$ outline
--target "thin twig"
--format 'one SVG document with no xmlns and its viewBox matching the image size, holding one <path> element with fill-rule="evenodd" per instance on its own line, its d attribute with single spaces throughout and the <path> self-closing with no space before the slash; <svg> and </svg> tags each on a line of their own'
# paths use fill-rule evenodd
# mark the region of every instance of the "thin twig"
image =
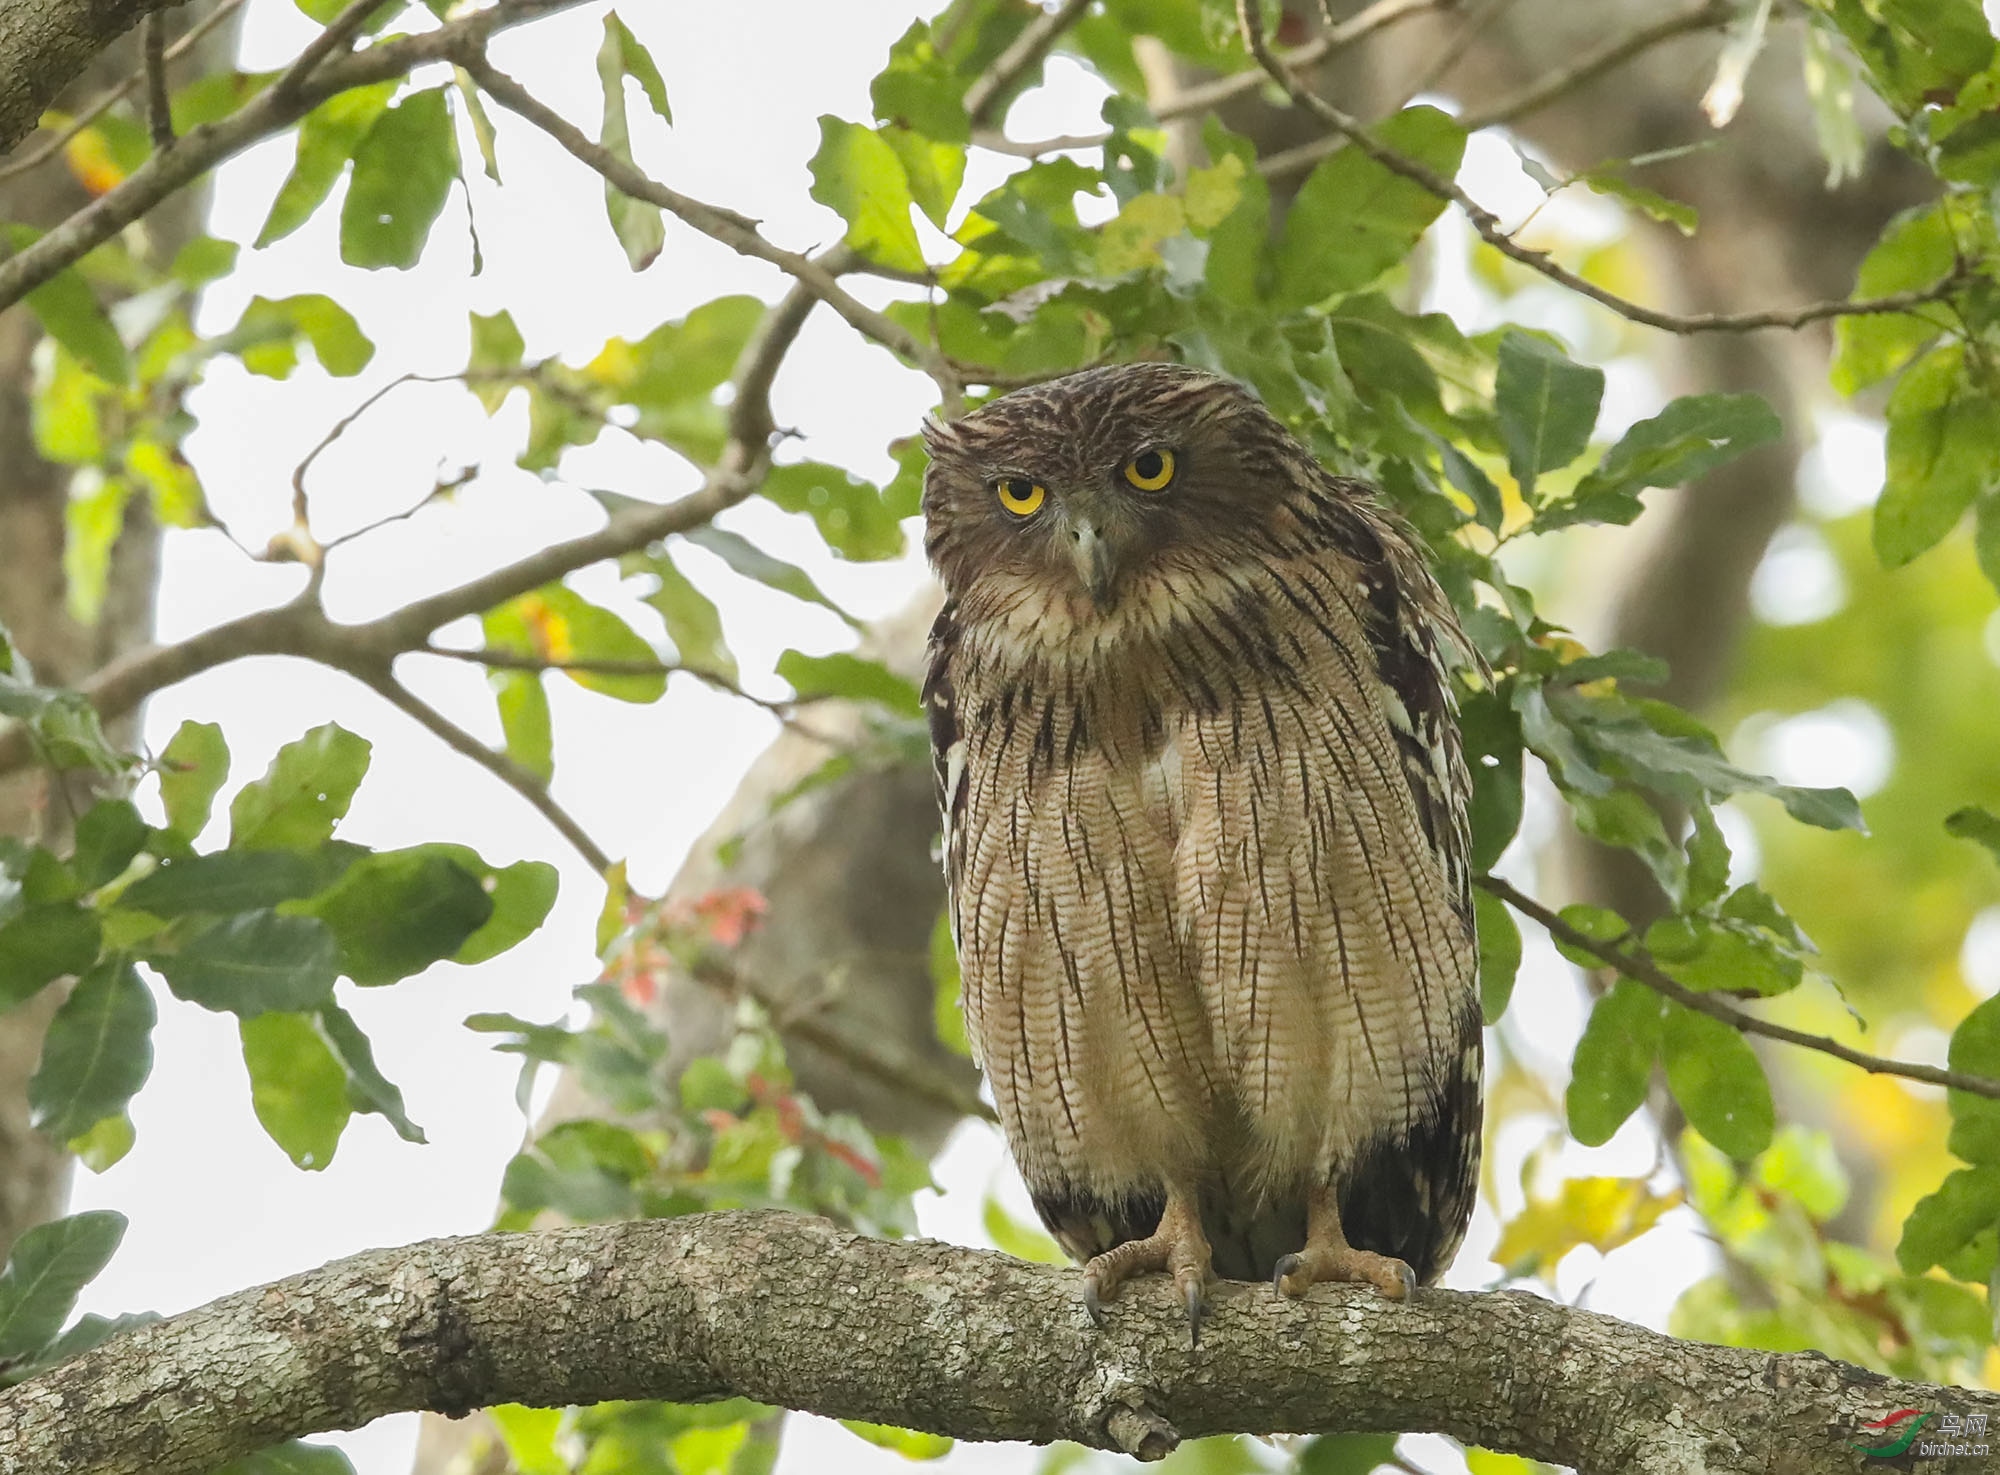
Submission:
<svg viewBox="0 0 2000 1475">
<path fill-rule="evenodd" d="M 1733 0 L 1706 0 L 1688 9 L 1637 28 L 1623 37 L 1607 43 L 1548 74 L 1503 101 L 1461 116 L 1460 124 L 1469 132 L 1510 122 L 1534 112 L 1668 40 L 1724 25 L 1732 19 L 1737 11 Z"/>
<path fill-rule="evenodd" d="M 1867 299 L 1817 302 L 1801 308 L 1685 315 L 1667 313 L 1629 301 L 1560 265 L 1544 252 L 1523 246 L 1501 227 L 1498 217 L 1478 204 L 1449 179 L 1376 140 L 1360 121 L 1295 81 L 1268 47 L 1255 0 L 1237 0 L 1238 21 L 1248 47 L 1269 75 L 1286 88 L 1294 103 L 1310 112 L 1377 164 L 1460 208 L 1480 236 L 1502 254 L 1546 278 L 1605 307 L 1625 319 L 1673 333 L 1742 332 L 1773 328 L 1795 329 L 1828 318 L 1904 312 L 1948 296 L 1961 285 L 1963 273 L 1956 272 L 1928 288 Z"/>
<path fill-rule="evenodd" d="M 832 699 L 830 694 L 780 700 L 758 696 L 718 671 L 702 666 L 651 660 L 596 658 L 552 659 L 491 648 L 463 650 L 431 644 L 422 648 L 422 653 L 479 665 L 491 669 L 611 676 L 666 677 L 687 674 L 713 689 L 761 709 L 798 735 L 832 749 L 841 744 L 834 738 L 800 722 L 795 715 L 797 707 Z"/>
<path fill-rule="evenodd" d="M 166 70 L 165 18 L 163 12 L 153 9 L 147 13 L 142 24 L 143 70 L 146 78 L 149 128 L 152 144 L 156 150 L 163 151 L 171 147 L 175 140 Z"/>
<path fill-rule="evenodd" d="M 1063 0 L 1056 10 L 1041 12 L 968 88 L 964 96 L 964 104 L 973 126 L 978 127 L 991 121 L 988 114 L 1012 89 L 1021 76 L 1041 61 L 1064 30 L 1074 23 L 1088 7 L 1089 0 Z"/>
<path fill-rule="evenodd" d="M 609 870 L 613 862 L 576 820 L 553 799 L 545 782 L 505 754 L 491 749 L 413 693 L 386 668 L 362 668 L 349 671 L 455 751 L 494 775 L 541 813 L 599 875 Z"/>
<path fill-rule="evenodd" d="M 337 49 L 346 49 L 369 16 L 381 7 L 383 0 L 350 0 L 349 4 L 306 45 L 285 72 L 273 85 L 272 91 L 280 97 L 286 97 L 297 91 L 319 66 Z"/>
<path fill-rule="evenodd" d="M 1462 18 L 1451 36 L 1429 59 L 1423 70 L 1405 88 L 1403 98 L 1392 111 L 1399 111 L 1414 98 L 1430 91 L 1449 74 L 1479 37 L 1512 0 L 1480 0 Z"/>
<path fill-rule="evenodd" d="M 1378 0 L 1353 17 L 1284 55 L 1283 64 L 1289 68 L 1307 68 L 1379 30 L 1414 15 L 1451 6 L 1457 0 Z M 1231 74 L 1181 90 L 1154 110 L 1156 120 L 1163 123 L 1205 111 L 1264 86 L 1268 79 L 1260 70 L 1252 69 Z M 989 150 L 1033 159 L 1047 153 L 1098 148 L 1108 141 L 1110 133 L 1062 136 L 1031 142 L 1016 142 L 991 129 L 976 130 L 973 142 Z"/>
<path fill-rule="evenodd" d="M 1538 923 L 1556 940 L 1597 960 L 1605 966 L 1686 1007 L 1716 1019 L 1738 1030 L 1825 1054 L 1873 1074 L 1890 1075 L 2000 1100 L 2000 1081 L 1946 1068 L 1895 1060 L 1856 1050 L 1828 1037 L 1806 1033 L 1748 1013 L 1718 995 L 1692 990 L 1671 977 L 1643 949 L 1624 950 L 1617 941 L 1601 941 L 1570 925 L 1558 913 L 1494 875 L 1477 877 L 1476 885 Z"/>
<path fill-rule="evenodd" d="M 716 958 L 702 958 L 689 972 L 692 979 L 731 999 L 748 999 L 763 1007 L 784 1036 L 811 1046 L 862 1074 L 907 1096 L 964 1115 L 997 1124 L 997 1113 L 976 1093 L 917 1061 L 891 1059 L 871 1045 L 823 1021 L 812 1012 L 789 1008 L 769 995 L 755 982 Z"/>
<path fill-rule="evenodd" d="M 735 212 L 694 199 L 657 182 L 591 140 L 511 78 L 495 70 L 485 59 L 481 37 L 467 36 L 454 58 L 497 101 L 541 130 L 627 196 L 659 206 L 699 232 L 744 255 L 771 263 L 804 285 L 860 333 L 916 364 L 935 381 L 949 412 L 962 399 L 962 386 L 943 355 L 887 316 L 849 295 L 819 261 L 773 244 L 758 231 L 756 223 Z"/>
<path fill-rule="evenodd" d="M 87 129 L 108 110 L 147 80 L 149 69 L 142 67 L 102 93 L 71 119 L 64 128 L 35 149 L 0 167 L 0 182 L 28 172 L 62 152 L 69 142 Z M 192 49 L 206 35 L 242 6 L 245 0 L 224 0 L 163 53 L 163 62 L 171 63 Z"/>
<path fill-rule="evenodd" d="M 437 475 L 433 485 L 418 502 L 400 511 L 383 516 L 328 540 L 318 546 L 322 557 L 341 547 L 388 527 L 411 519 L 438 499 L 461 489 L 479 477 L 479 466 L 469 464 L 450 476 Z"/>
</svg>

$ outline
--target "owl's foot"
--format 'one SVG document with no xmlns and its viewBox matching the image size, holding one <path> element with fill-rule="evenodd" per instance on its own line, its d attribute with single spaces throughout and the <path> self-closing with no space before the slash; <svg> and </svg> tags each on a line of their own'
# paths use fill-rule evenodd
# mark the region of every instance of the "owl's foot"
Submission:
<svg viewBox="0 0 2000 1475">
<path fill-rule="evenodd" d="M 1349 1246 L 1340 1222 L 1337 1203 L 1331 1187 L 1316 1190 L 1308 1201 L 1307 1243 L 1300 1253 L 1283 1256 L 1276 1265 L 1272 1283 L 1280 1293 L 1293 1298 L 1303 1297 L 1313 1284 L 1321 1282 L 1356 1282 L 1370 1284 L 1387 1300 L 1408 1301 L 1416 1290 L 1416 1279 L 1410 1266 L 1402 1260 Z"/>
<path fill-rule="evenodd" d="M 1115 1299 L 1119 1286 L 1130 1276 L 1141 1271 L 1163 1271 L 1171 1274 L 1188 1316 L 1192 1345 L 1198 1345 L 1212 1254 L 1191 1201 L 1170 1193 L 1158 1230 L 1148 1238 L 1126 1242 L 1090 1260 L 1084 1267 L 1082 1299 L 1094 1323 L 1104 1324 L 1103 1303 Z"/>
<path fill-rule="evenodd" d="M 1386 1299 L 1404 1301 L 1412 1296 L 1417 1286 L 1412 1268 L 1403 1260 L 1344 1245 L 1309 1245 L 1303 1252 L 1284 1256 L 1277 1263 L 1273 1280 L 1277 1291 L 1291 1298 L 1303 1297 L 1312 1284 L 1323 1282 L 1357 1282 L 1370 1284 Z"/>
</svg>

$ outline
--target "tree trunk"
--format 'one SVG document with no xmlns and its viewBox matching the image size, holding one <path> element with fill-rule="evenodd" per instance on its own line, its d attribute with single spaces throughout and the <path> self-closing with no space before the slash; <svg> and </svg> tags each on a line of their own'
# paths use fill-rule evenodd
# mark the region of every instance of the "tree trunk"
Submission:
<svg viewBox="0 0 2000 1475">
<path fill-rule="evenodd" d="M 68 611 L 63 555 L 70 471 L 37 455 L 29 409 L 40 326 L 25 305 L 0 316 L 0 620 L 44 684 L 71 685 L 114 657 L 151 639 L 160 533 L 143 498 L 134 498 L 114 552 L 105 607 L 95 626 L 81 625 Z M 29 1126 L 25 1085 L 39 1060 L 41 1036 L 61 997 L 54 989 L 0 1018 L 0 1261 L 21 1231 L 61 1212 L 71 1166 L 66 1152 Z M 30 770 L 0 780 L 0 833 L 62 844 L 74 810 L 90 801 L 80 784 L 59 792 L 44 771 Z M 52 228 L 91 199 L 58 155 L 27 172 L 0 180 L 0 221 Z M 207 192 L 192 189 L 169 200 L 147 218 L 147 236 L 156 259 L 166 260 L 200 228 Z M 138 38 L 127 37 L 82 70 L 55 106 L 77 109 L 140 66 Z M 172 71 L 177 82 L 229 63 L 237 28 L 233 16 L 208 34 Z M 180 34 L 212 7 L 206 3 L 172 12 L 170 34 Z M 136 715 L 111 725 L 113 740 L 129 744 L 139 728 Z M 6 161 L 17 161 L 44 144 L 44 133 L 23 142 Z"/>
</svg>

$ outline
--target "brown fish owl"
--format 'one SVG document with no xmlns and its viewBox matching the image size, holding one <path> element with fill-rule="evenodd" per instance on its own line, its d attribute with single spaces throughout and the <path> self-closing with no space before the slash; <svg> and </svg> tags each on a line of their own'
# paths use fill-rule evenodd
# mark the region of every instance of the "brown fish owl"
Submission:
<svg viewBox="0 0 2000 1475">
<path fill-rule="evenodd" d="M 1293 1296 L 1320 1280 L 1361 1280 L 1398 1299 L 1444 1272 L 1476 1196 L 1483 1056 L 1469 866 L 1468 782 L 1456 720 L 1454 669 L 1475 661 L 1410 532 L 1363 484 L 1333 476 L 1241 385 L 1173 364 L 1139 364 L 1089 371 L 1006 395 L 953 424 L 928 425 L 927 550 L 948 594 L 932 635 L 926 688 L 968 1027 L 1012 1150 L 1044 1223 L 1084 1270 L 1091 1313 L 1134 1271 L 1170 1272 L 1197 1333 L 1207 1277 L 1270 1278 Z"/>
</svg>

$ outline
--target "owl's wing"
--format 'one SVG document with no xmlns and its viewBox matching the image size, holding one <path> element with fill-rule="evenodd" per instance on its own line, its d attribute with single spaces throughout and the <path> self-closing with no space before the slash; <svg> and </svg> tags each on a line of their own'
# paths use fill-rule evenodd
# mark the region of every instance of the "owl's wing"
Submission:
<svg viewBox="0 0 2000 1475">
<path fill-rule="evenodd" d="M 934 784 L 943 828 L 942 847 L 954 941 L 958 934 L 957 899 L 962 871 L 967 747 L 961 733 L 950 669 L 959 638 L 955 601 L 947 601 L 937 616 L 929 638 L 927 671 L 922 693 L 931 742 Z"/>
<path fill-rule="evenodd" d="M 1457 671 L 1483 669 L 1482 661 L 1459 627 L 1454 609 L 1408 532 L 1376 508 L 1372 490 L 1353 483 L 1343 485 L 1356 497 L 1340 519 L 1342 549 L 1366 570 L 1370 617 L 1365 624 L 1403 769 L 1429 844 L 1440 861 L 1455 910 L 1468 928 L 1472 927 L 1470 806 L 1471 788 L 1458 721 Z"/>
</svg>

